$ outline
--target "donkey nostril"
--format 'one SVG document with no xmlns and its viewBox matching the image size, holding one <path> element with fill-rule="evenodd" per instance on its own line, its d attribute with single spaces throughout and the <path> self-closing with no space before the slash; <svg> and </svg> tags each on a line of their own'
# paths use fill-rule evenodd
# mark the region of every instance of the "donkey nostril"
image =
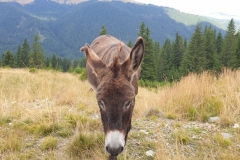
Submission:
<svg viewBox="0 0 240 160">
<path fill-rule="evenodd" d="M 121 147 L 120 152 L 121 153 L 123 151 L 124 147 Z"/>
<path fill-rule="evenodd" d="M 109 150 L 107 149 L 109 149 L 107 145 L 106 147 L 106 151 L 109 152 Z"/>
</svg>

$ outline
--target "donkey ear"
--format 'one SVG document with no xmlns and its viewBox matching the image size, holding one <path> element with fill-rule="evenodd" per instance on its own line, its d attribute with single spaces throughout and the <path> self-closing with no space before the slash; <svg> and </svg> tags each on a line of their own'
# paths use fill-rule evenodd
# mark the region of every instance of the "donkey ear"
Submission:
<svg viewBox="0 0 240 160">
<path fill-rule="evenodd" d="M 131 51 L 130 54 L 122 64 L 122 68 L 125 72 L 130 79 L 131 77 L 139 68 L 143 59 L 144 51 L 144 41 L 142 37 L 139 37 L 136 42 Z"/>
<path fill-rule="evenodd" d="M 86 45 L 81 48 L 80 47 L 80 51 L 84 51 L 86 56 L 87 61 L 96 73 L 98 76 L 102 76 L 103 72 L 107 67 L 105 63 L 101 60 L 91 48 L 88 44 L 84 44 Z"/>
<path fill-rule="evenodd" d="M 130 55 L 131 63 L 130 69 L 131 69 L 135 72 L 137 71 L 140 66 L 143 59 L 144 51 L 144 41 L 142 37 L 139 37 L 136 42 L 134 46 L 131 51 Z"/>
</svg>

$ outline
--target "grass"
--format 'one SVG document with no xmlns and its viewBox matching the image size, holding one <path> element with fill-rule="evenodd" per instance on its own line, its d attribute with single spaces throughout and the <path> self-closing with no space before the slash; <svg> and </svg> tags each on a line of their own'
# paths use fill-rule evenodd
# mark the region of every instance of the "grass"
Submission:
<svg viewBox="0 0 240 160">
<path fill-rule="evenodd" d="M 100 149 L 100 151 L 100 152 L 105 150 L 101 147 L 104 146 L 104 138 L 103 134 L 98 133 L 98 134 L 89 133 L 89 134 L 84 133 L 80 133 L 75 137 L 74 138 L 67 148 L 67 153 L 71 156 L 69 157 L 84 159 L 94 158 L 95 154 L 95 151 Z"/>
<path fill-rule="evenodd" d="M 226 70 L 222 73 L 217 78 L 206 72 L 199 75 L 191 74 L 178 82 L 163 86 L 153 90 L 140 87 L 136 100 L 132 123 L 133 128 L 130 132 L 127 145 L 124 151 L 119 157 L 120 160 L 135 159 L 147 159 L 165 160 L 192 159 L 196 160 L 205 159 L 237 159 L 240 153 L 240 130 L 231 128 L 236 123 L 240 124 L 240 71 Z M 77 159 L 96 160 L 102 160 L 107 159 L 107 154 L 104 150 L 104 139 L 102 126 L 99 111 L 95 97 L 95 93 L 90 91 L 90 86 L 87 81 L 79 80 L 80 74 L 61 73 L 54 71 L 0 68 L 0 153 L 2 159 L 66 159 L 73 160 Z M 216 124 L 210 124 L 206 123 L 210 116 L 220 116 L 220 121 Z M 227 132 L 233 135 L 229 140 L 222 137 L 221 132 Z M 154 157 L 147 157 L 145 153 L 149 150 L 154 150 Z M 144 132 L 139 133 L 140 130 L 144 130 Z"/>
<path fill-rule="evenodd" d="M 176 142 L 182 144 L 188 144 L 192 141 L 190 137 L 189 136 L 186 131 L 180 131 L 182 130 L 173 132 L 173 136 Z"/>
<path fill-rule="evenodd" d="M 215 143 L 221 147 L 225 147 L 225 148 L 231 145 L 232 145 L 232 141 L 229 139 L 224 138 L 221 134 L 217 134 L 213 136 L 213 139 Z"/>
<path fill-rule="evenodd" d="M 40 145 L 40 149 L 43 150 L 52 150 L 56 148 L 57 146 L 58 139 L 54 137 L 50 136 L 46 137 L 45 137 L 43 141 Z"/>
</svg>

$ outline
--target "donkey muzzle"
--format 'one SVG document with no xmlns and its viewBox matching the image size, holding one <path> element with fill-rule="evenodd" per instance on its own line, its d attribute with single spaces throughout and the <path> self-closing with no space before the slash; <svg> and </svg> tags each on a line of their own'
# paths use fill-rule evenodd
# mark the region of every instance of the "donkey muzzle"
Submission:
<svg viewBox="0 0 240 160">
<path fill-rule="evenodd" d="M 115 131 L 111 131 L 106 134 L 105 143 L 106 151 L 112 156 L 116 156 L 122 152 L 124 148 L 125 144 L 125 138 L 124 134 L 116 130 Z"/>
</svg>

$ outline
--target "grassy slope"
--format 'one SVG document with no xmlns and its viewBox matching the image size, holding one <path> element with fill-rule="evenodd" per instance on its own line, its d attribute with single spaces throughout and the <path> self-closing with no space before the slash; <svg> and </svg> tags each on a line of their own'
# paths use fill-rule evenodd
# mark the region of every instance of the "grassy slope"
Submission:
<svg viewBox="0 0 240 160">
<path fill-rule="evenodd" d="M 219 20 L 211 19 L 206 17 L 190 14 L 186 14 L 188 13 L 181 12 L 175 9 L 167 8 L 166 7 L 167 12 L 170 17 L 174 19 L 178 22 L 180 22 L 188 26 L 196 25 L 199 22 L 208 22 L 224 30 L 226 30 L 228 24 L 230 20 Z"/>
<path fill-rule="evenodd" d="M 99 118 L 99 114 L 94 92 L 89 92 L 90 86 L 86 81 L 83 82 L 79 80 L 79 75 L 39 70 L 33 74 L 25 69 L 0 69 L 0 154 L 2 159 L 88 159 L 101 160 L 106 159 L 107 155 L 103 149 L 104 143 L 101 123 Z M 159 160 L 166 159 L 236 159 L 240 153 L 240 129 L 236 129 L 232 128 L 234 123 L 240 123 L 240 71 L 226 71 L 217 78 L 205 73 L 198 75 L 190 75 L 184 78 L 178 83 L 160 88 L 156 90 L 151 90 L 144 88 L 140 88 L 139 93 L 136 98 L 136 104 L 133 117 L 133 128 L 130 133 L 128 142 L 125 151 L 120 155 L 119 159 L 154 159 L 145 155 L 146 150 L 154 150 L 154 158 Z M 213 124 L 206 123 L 209 116 L 220 116 L 220 122 Z M 229 139 L 224 139 L 221 135 L 222 132 L 227 132 L 233 136 Z"/>
</svg>

